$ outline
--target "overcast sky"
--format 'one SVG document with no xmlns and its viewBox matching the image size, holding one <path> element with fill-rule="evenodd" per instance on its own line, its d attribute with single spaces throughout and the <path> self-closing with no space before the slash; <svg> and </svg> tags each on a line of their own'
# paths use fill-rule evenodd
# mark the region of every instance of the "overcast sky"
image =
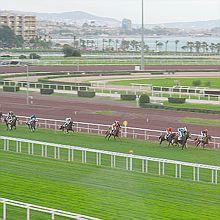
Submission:
<svg viewBox="0 0 220 220">
<path fill-rule="evenodd" d="M 131 18 L 134 23 L 140 23 L 141 0 L 42 0 L 0 0 L 0 10 L 17 10 L 39 12 L 56 12 L 73 11 L 77 10 L 84 11 L 92 13 L 96 15 L 102 16 L 113 17 L 120 20 L 125 17 L 127 18 Z M 181 21 L 190 21 L 201 20 L 220 19 L 220 0 L 144 0 L 145 4 L 145 23 L 159 23 Z"/>
</svg>

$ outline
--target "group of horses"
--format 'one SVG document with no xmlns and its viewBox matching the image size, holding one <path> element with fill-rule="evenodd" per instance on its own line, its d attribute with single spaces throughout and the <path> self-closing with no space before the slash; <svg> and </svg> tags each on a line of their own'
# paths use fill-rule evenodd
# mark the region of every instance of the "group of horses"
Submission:
<svg viewBox="0 0 220 220">
<path fill-rule="evenodd" d="M 168 143 L 168 146 L 172 145 L 173 146 L 179 146 L 183 149 L 187 147 L 187 140 L 191 138 L 191 134 L 188 130 L 183 136 L 180 140 L 179 137 L 177 133 L 173 133 L 168 136 L 166 135 L 168 134 L 163 134 L 159 137 L 159 141 L 160 145 L 165 141 L 169 142 Z M 19 120 L 17 116 L 14 115 L 9 121 L 7 117 L 0 112 L 0 120 L 1 120 L 6 124 L 7 130 L 15 130 L 17 125 L 18 120 Z M 106 140 L 107 138 L 109 141 L 111 137 L 114 137 L 114 139 L 119 138 L 120 140 L 120 134 L 121 128 L 122 127 L 118 126 L 114 129 L 109 128 L 106 132 L 105 135 Z M 204 148 L 208 145 L 212 138 L 209 134 L 208 136 L 202 138 L 197 136 L 194 140 L 194 142 L 196 147 L 200 146 Z M 74 132 L 74 124 L 72 121 L 68 124 L 63 124 L 58 128 L 64 132 L 69 133 L 70 131 Z M 30 120 L 32 121 L 27 121 L 26 124 L 30 130 L 30 131 L 34 132 L 36 130 L 37 126 L 37 120 Z"/>
<path fill-rule="evenodd" d="M 159 138 L 160 145 L 165 141 L 169 142 L 168 143 L 168 146 L 172 145 L 173 146 L 181 146 L 182 150 L 187 147 L 187 142 L 191 137 L 191 135 L 189 131 L 186 131 L 181 139 L 179 137 L 177 133 L 175 133 L 175 132 L 169 135 L 165 134 L 162 134 Z M 210 135 L 208 135 L 204 137 L 196 137 L 193 141 L 196 147 L 202 146 L 200 147 L 204 148 L 208 145 L 212 138 Z"/>
</svg>

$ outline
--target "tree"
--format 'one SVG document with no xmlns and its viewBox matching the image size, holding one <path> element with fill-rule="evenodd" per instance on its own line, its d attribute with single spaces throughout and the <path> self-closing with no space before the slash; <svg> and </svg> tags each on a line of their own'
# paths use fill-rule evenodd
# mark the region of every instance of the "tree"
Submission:
<svg viewBox="0 0 220 220">
<path fill-rule="evenodd" d="M 1 27 L 0 28 L 0 37 L 1 47 L 6 47 L 10 48 L 15 47 L 22 47 L 24 42 L 22 37 L 20 36 L 16 36 L 12 30 L 8 27 L 7 26 L 3 26 Z"/>
<path fill-rule="evenodd" d="M 72 47 L 68 45 L 64 45 L 63 48 L 64 57 L 81 57 L 81 52 L 80 51 L 75 49 Z"/>
</svg>

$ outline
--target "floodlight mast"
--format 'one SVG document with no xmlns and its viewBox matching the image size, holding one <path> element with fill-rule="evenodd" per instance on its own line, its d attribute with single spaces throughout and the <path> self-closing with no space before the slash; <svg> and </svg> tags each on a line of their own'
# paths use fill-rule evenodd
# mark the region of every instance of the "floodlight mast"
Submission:
<svg viewBox="0 0 220 220">
<path fill-rule="evenodd" d="M 143 71 L 145 70 L 145 66 L 144 51 L 144 45 L 145 47 L 144 38 L 144 0 L 142 0 L 142 20 L 141 35 L 141 70 Z"/>
</svg>

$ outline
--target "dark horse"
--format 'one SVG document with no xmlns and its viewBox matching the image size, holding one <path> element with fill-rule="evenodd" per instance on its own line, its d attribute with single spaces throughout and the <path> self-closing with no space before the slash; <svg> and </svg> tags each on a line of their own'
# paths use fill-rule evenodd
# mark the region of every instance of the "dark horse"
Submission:
<svg viewBox="0 0 220 220">
<path fill-rule="evenodd" d="M 180 141 L 178 135 L 176 134 L 172 140 L 171 143 L 173 145 L 177 145 L 177 146 L 181 145 L 183 151 L 184 148 L 186 148 L 187 141 L 190 137 L 191 138 L 190 132 L 188 131 L 183 133 L 185 134 L 184 135 L 182 139 Z"/>
<path fill-rule="evenodd" d="M 209 144 L 209 141 L 213 140 L 211 139 L 213 138 L 209 135 L 203 138 L 198 137 L 194 139 L 194 142 L 197 148 L 200 144 L 203 148 L 204 150 L 205 146 Z"/>
<path fill-rule="evenodd" d="M 37 120 L 30 120 L 32 121 L 27 121 L 26 124 L 30 130 L 30 131 L 35 132 L 37 125 Z"/>
<path fill-rule="evenodd" d="M 66 133 L 70 133 L 68 132 L 70 131 L 74 132 L 74 128 L 72 127 L 74 127 L 74 123 L 72 122 L 68 123 L 70 124 L 64 125 L 66 124 L 61 125 L 59 129 L 63 131 L 63 133 L 66 129 Z"/>
<path fill-rule="evenodd" d="M 15 131 L 16 129 L 18 118 L 15 116 L 13 116 L 12 119 L 8 120 L 6 117 L 3 119 L 7 127 L 7 130 L 13 130 L 13 127 Z"/>
<path fill-rule="evenodd" d="M 110 129 L 106 131 L 106 135 L 105 138 L 108 138 L 109 141 L 112 135 L 113 136 L 115 140 L 117 136 L 119 138 L 120 138 L 119 133 L 120 135 L 120 128 L 122 127 L 118 126 L 117 126 L 115 130 Z"/>
<path fill-rule="evenodd" d="M 168 143 L 168 145 L 169 147 L 171 143 L 176 134 L 177 133 L 174 133 L 170 134 L 167 138 L 167 134 L 163 134 L 159 137 L 160 145 L 165 141 L 169 142 Z"/>
</svg>

